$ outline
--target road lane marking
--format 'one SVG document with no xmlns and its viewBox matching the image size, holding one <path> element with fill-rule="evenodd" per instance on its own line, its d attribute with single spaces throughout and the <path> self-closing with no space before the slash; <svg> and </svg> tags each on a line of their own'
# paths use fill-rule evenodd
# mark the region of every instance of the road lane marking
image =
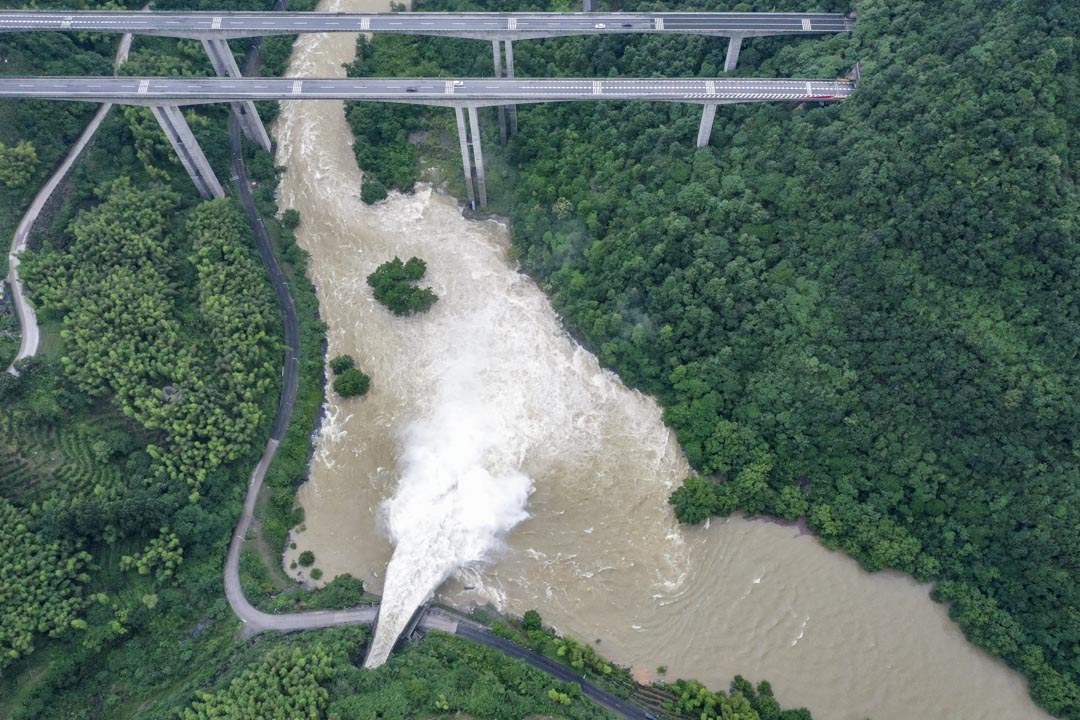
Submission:
<svg viewBox="0 0 1080 720">
<path fill-rule="evenodd" d="M 140 81 L 138 89 L 138 94 L 146 94 L 148 91 L 150 81 L 148 79 L 144 79 Z"/>
<path fill-rule="evenodd" d="M 602 81 L 596 80 L 592 82 L 592 95 L 602 95 Z"/>
<path fill-rule="evenodd" d="M 61 23 L 61 28 L 68 29 L 72 27 L 73 18 L 69 16 L 63 19 Z"/>
<path fill-rule="evenodd" d="M 654 19 L 655 31 L 664 31 L 664 22 L 663 18 L 658 17 Z"/>
<path fill-rule="evenodd" d="M 303 80 L 294 80 L 292 87 L 292 94 L 296 95 L 301 94 L 302 90 L 302 86 Z"/>
<path fill-rule="evenodd" d="M 717 92 L 716 84 L 715 81 L 706 81 L 706 93 L 714 96 Z"/>
<path fill-rule="evenodd" d="M 371 17 L 362 17 L 360 23 L 360 30 L 370 30 L 371 22 Z"/>
<path fill-rule="evenodd" d="M 219 30 L 221 28 L 222 18 L 220 17 L 214 17 L 212 22 L 211 29 L 215 30 Z"/>
<path fill-rule="evenodd" d="M 508 25 L 507 30 L 517 30 L 517 18 L 509 18 L 507 22 Z"/>
<path fill-rule="evenodd" d="M 814 94 L 811 83 L 810 81 L 806 82 L 806 91 L 807 95 L 812 95 Z"/>
<path fill-rule="evenodd" d="M 804 18 L 802 21 L 802 28 L 804 31 L 808 31 L 812 30 L 811 20 Z"/>
<path fill-rule="evenodd" d="M 453 81 L 446 81 L 445 84 L 445 91 L 444 89 L 445 94 L 450 95 L 454 94 L 454 86 Z"/>
</svg>

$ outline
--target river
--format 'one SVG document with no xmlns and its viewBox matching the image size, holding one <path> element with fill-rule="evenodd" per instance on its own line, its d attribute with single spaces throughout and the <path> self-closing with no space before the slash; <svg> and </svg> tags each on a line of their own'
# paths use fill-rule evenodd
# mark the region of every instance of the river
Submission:
<svg viewBox="0 0 1080 720">
<path fill-rule="evenodd" d="M 830 552 L 796 527 L 732 517 L 703 528 L 679 528 L 664 500 L 689 470 L 654 401 L 625 387 L 566 335 L 543 293 L 508 260 L 508 230 L 495 222 L 467 222 L 455 201 L 425 188 L 369 208 L 358 199 L 361 180 L 340 102 L 285 102 L 274 129 L 285 174 L 281 187 L 281 206 L 301 211 L 300 244 L 312 254 L 311 273 L 329 329 L 329 354 L 350 353 L 373 380 L 368 397 L 344 401 L 330 394 L 308 483 L 298 493 L 306 516 L 285 559 L 287 568 L 301 550 L 313 550 L 324 581 L 348 571 L 382 592 L 396 539 L 398 550 L 385 596 L 406 610 L 437 585 L 440 600 L 462 607 L 486 603 L 517 613 L 533 607 L 562 632 L 596 643 L 600 652 L 647 679 L 667 665 L 667 678 L 693 677 L 720 688 L 737 672 L 752 680 L 769 679 L 784 705 L 809 707 L 820 720 L 947 718 L 951 720 L 1006 720 L 1048 718 L 1028 698 L 1024 679 L 970 644 L 922 586 L 899 574 L 867 574 L 845 555 Z M 379 264 L 397 255 L 427 260 L 425 280 L 441 298 L 426 316 L 395 318 L 374 301 L 364 279 Z M 311 34 L 298 41 L 289 70 L 294 77 L 336 77 L 353 57 L 355 37 Z M 333 0 L 319 10 L 375 11 L 388 9 L 380 0 Z"/>
</svg>

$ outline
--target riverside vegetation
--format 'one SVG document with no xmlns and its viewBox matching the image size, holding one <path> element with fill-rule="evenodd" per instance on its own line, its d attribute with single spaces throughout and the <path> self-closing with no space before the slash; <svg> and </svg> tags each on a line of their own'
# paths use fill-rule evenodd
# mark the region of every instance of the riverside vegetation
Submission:
<svg viewBox="0 0 1080 720">
<path fill-rule="evenodd" d="M 518 718 L 537 713 L 583 718 L 608 717 L 569 687 L 505 657 L 451 637 L 434 636 L 374 672 L 359 670 L 364 630 L 346 629 L 236 643 L 237 624 L 222 593 L 223 560 L 252 468 L 269 432 L 280 387 L 281 329 L 270 288 L 254 252 L 252 233 L 238 206 L 229 200 L 201 201 L 146 110 L 116 107 L 40 222 L 22 268 L 43 328 L 42 354 L 21 364 L 19 378 L 0 373 L 0 516 L 7 541 L 1 554 L 0 715 L 13 718 L 263 718 L 270 708 L 314 717 L 369 718 L 388 708 L 404 719 L 460 711 L 482 718 Z M 325 328 L 318 319 L 316 297 L 305 275 L 307 258 L 291 233 L 302 220 L 294 211 L 274 220 L 276 173 L 270 156 L 249 146 L 245 153 L 256 200 L 291 288 L 301 326 L 301 381 L 292 421 L 266 478 L 260 533 L 268 548 L 284 548 L 286 532 L 300 520 L 293 509 L 294 488 L 305 477 L 316 413 L 322 402 Z M 34 191 L 93 113 L 90 105 L 0 102 L 0 142 L 4 143 L 0 222 L 8 237 Z M 16 74 L 109 74 L 118 35 L 6 34 L 0 41 L 0 72 Z M 242 583 L 250 600 L 268 611 L 345 607 L 364 601 L 362 583 L 345 576 L 312 593 L 278 585 L 255 552 L 242 556 Z M 124 73 L 210 75 L 210 66 L 197 42 L 139 37 Z M 226 106 L 203 106 L 184 111 L 219 177 L 230 177 Z M 270 38 L 264 44 L 265 72 L 281 74 L 292 38 Z M 264 4 L 225 2 L 219 9 L 268 9 Z M 180 9 L 191 4 L 169 0 L 157 9 Z M 259 108 L 269 120 L 277 106 Z"/>
<path fill-rule="evenodd" d="M 1080 531 L 1080 484 L 1074 445 L 1078 432 L 1077 225 L 1080 116 L 1080 21 L 1067 2 L 861 0 L 854 34 L 809 40 L 755 38 L 743 47 L 738 75 L 838 77 L 862 61 L 863 82 L 854 98 L 833 107 L 733 106 L 719 112 L 710 148 L 692 147 L 700 110 L 676 105 L 598 103 L 531 105 L 519 109 L 521 131 L 505 151 L 488 153 L 492 208 L 511 217 L 514 253 L 550 294 L 571 330 L 629 383 L 657 397 L 698 475 L 671 496 L 676 515 L 687 523 L 734 512 L 804 519 L 825 545 L 846 551 L 870 570 L 895 568 L 928 582 L 970 639 L 1028 676 L 1033 698 L 1056 715 L 1080 719 Z M 608 36 L 517 43 L 516 60 L 521 76 L 716 76 L 722 69 L 726 43 L 712 39 Z M 360 162 L 381 162 L 381 183 L 409 190 L 424 165 L 443 164 L 449 189 L 462 195 L 453 121 L 445 111 L 402 108 L 380 114 L 355 104 L 348 110 Z M 492 62 L 469 41 L 378 36 L 361 44 L 350 74 L 488 76 Z M 551 10 L 542 2 L 417 0 L 415 10 Z M 806 10 L 804 2 L 663 2 L 664 10 Z M 830 0 L 814 9 L 848 13 L 848 0 Z M 620 10 L 655 9 L 658 3 L 627 0 Z M 428 129 L 428 142 L 410 146 L 407 133 Z M 489 147 L 495 147 L 494 110 L 485 126 Z"/>
</svg>

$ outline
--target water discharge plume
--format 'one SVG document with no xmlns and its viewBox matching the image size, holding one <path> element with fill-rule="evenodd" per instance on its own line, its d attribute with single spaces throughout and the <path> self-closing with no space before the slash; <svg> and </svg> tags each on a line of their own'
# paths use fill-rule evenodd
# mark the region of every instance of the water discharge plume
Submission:
<svg viewBox="0 0 1080 720">
<path fill-rule="evenodd" d="M 426 417 L 412 423 L 404 430 L 401 478 L 395 495 L 383 504 L 384 522 L 395 549 L 387 570 L 377 632 L 365 665 L 373 668 L 383 663 L 411 616 L 455 570 L 488 559 L 509 530 L 528 517 L 525 507 L 533 482 L 517 469 L 514 454 L 513 420 L 499 411 L 508 405 L 484 393 L 485 360 L 471 348 L 453 360 L 438 390 L 434 410 Z"/>
</svg>

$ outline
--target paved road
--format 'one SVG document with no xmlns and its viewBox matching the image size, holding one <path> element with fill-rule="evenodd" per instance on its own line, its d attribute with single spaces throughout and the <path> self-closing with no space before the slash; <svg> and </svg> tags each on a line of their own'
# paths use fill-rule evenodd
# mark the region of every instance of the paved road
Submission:
<svg viewBox="0 0 1080 720">
<path fill-rule="evenodd" d="M 256 12 L 141 13 L 123 12 L 32 12 L 16 10 L 0 12 L 0 32 L 28 31 L 119 32 L 193 38 L 231 38 L 314 32 L 359 32 L 408 34 L 486 39 L 520 39 L 575 35 L 643 33 L 750 37 L 783 34 L 819 34 L 851 31 L 854 21 L 842 14 L 800 13 L 398 13 L 379 14 L 294 12 L 290 13 Z"/>
<path fill-rule="evenodd" d="M 7 372 L 13 375 L 18 375 L 15 365 L 19 360 L 36 355 L 39 346 L 40 334 L 35 311 L 26 297 L 18 274 L 19 254 L 27 250 L 31 229 L 54 191 L 68 173 L 99 127 L 111 108 L 113 103 L 106 102 L 100 106 L 61 164 L 37 194 L 17 227 L 9 252 L 9 269 L 8 280 L 21 332 L 19 350 Z M 125 34 L 119 44 L 113 66 L 118 67 L 127 60 L 133 38 L 132 34 Z"/>
<path fill-rule="evenodd" d="M 817 99 L 844 99 L 852 93 L 855 85 L 834 80 L 808 79 L 675 79 L 639 78 L 599 79 L 389 78 L 303 79 L 281 78 L 216 78 L 0 77 L 0 98 L 27 98 L 105 102 L 142 105 L 215 103 L 248 100 L 338 99 L 432 105 L 491 105 L 562 101 L 615 100 L 641 100 L 707 104 L 716 104 Z"/>
<path fill-rule="evenodd" d="M 239 562 L 244 540 L 253 518 L 257 497 L 266 473 L 278 449 L 279 441 L 271 438 L 267 444 L 263 456 L 252 474 L 241 518 L 231 539 L 225 568 L 224 581 L 226 596 L 232 609 L 245 625 L 243 635 L 250 636 L 267 630 L 288 631 L 312 629 L 358 624 L 371 624 L 377 616 L 377 607 L 363 607 L 337 611 L 314 611 L 283 614 L 270 614 L 259 611 L 249 603 L 243 593 L 239 577 Z"/>
<path fill-rule="evenodd" d="M 244 540 L 252 522 L 256 503 L 265 475 L 287 430 L 297 394 L 298 378 L 299 327 L 294 305 L 282 271 L 274 255 L 264 226 L 256 211 L 243 161 L 239 123 L 234 116 L 231 120 L 230 135 L 232 158 L 239 199 L 253 226 L 260 258 L 274 288 L 278 304 L 283 316 L 285 340 L 282 392 L 274 425 L 264 452 L 251 477 L 241 517 L 232 537 L 225 565 L 224 580 L 226 596 L 233 610 L 245 625 L 243 634 L 250 636 L 266 630 L 289 631 L 372 623 L 377 615 L 377 607 L 363 607 L 338 611 L 316 611 L 282 614 L 266 614 L 254 608 L 244 596 L 239 579 L 239 562 Z M 250 72 L 255 54 L 250 54 L 244 72 Z"/>
</svg>

